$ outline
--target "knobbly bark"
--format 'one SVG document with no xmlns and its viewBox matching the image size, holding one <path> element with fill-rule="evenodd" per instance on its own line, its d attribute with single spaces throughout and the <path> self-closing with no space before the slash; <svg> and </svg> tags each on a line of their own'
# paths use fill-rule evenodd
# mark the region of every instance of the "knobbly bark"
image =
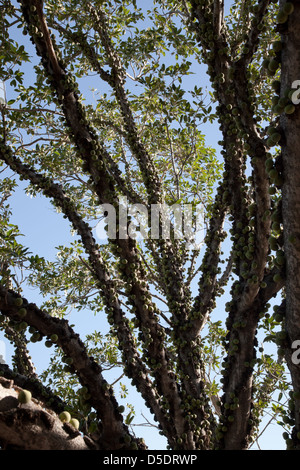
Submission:
<svg viewBox="0 0 300 470">
<path fill-rule="evenodd" d="M 34 304 L 28 303 L 27 299 L 23 299 L 23 304 L 27 309 L 26 318 L 29 325 L 35 327 L 43 337 L 50 337 L 55 333 L 58 337 L 57 344 L 62 347 L 66 355 L 72 359 L 72 368 L 77 375 L 82 385 L 87 387 L 91 396 L 90 402 L 97 412 L 99 418 L 103 425 L 103 432 L 101 438 L 101 444 L 102 448 L 118 448 L 124 444 L 124 436 L 128 434 L 128 430 L 124 423 L 115 398 L 108 384 L 102 375 L 102 369 L 93 359 L 88 356 L 83 343 L 78 336 L 69 325 L 67 321 L 54 318 L 42 311 Z M 15 299 L 19 297 L 14 292 L 10 292 L 0 286 L 0 308 L 2 313 L 10 317 L 11 320 L 18 320 L 18 307 L 15 306 Z"/>
<path fill-rule="evenodd" d="M 223 414 L 221 421 L 226 429 L 220 443 L 221 447 L 227 449 L 242 449 L 248 447 L 251 430 L 253 369 L 251 365 L 256 357 L 256 339 L 259 314 L 263 306 L 261 300 L 264 296 L 260 285 L 269 277 L 266 262 L 269 251 L 268 239 L 271 227 L 270 210 L 269 180 L 265 164 L 268 157 L 267 146 L 256 124 L 254 113 L 255 98 L 251 92 L 251 83 L 247 74 L 247 68 L 252 59 L 259 42 L 259 31 L 258 26 L 266 13 L 269 1 L 262 2 L 257 6 L 255 23 L 252 27 L 246 41 L 244 54 L 237 58 L 231 55 L 227 37 L 228 32 L 224 23 L 223 2 L 214 2 L 211 12 L 207 11 L 206 6 L 193 0 L 189 11 L 186 5 L 186 10 L 190 16 L 190 28 L 194 31 L 203 51 L 218 104 L 220 128 L 223 134 L 222 144 L 225 166 L 223 187 L 226 192 L 221 200 L 226 209 L 233 217 L 233 255 L 234 267 L 233 272 L 237 275 L 236 290 L 230 303 L 229 317 L 227 323 L 228 331 L 226 348 L 228 352 L 223 384 L 224 394 L 222 398 Z M 245 190 L 245 154 L 249 155 L 252 168 L 253 187 L 252 200 Z M 218 201 L 215 221 L 220 217 L 222 204 Z M 203 294 L 196 299 L 201 304 Z M 245 245 L 249 248 L 246 252 L 241 250 Z M 278 291 L 281 285 L 277 284 Z"/>
<path fill-rule="evenodd" d="M 97 449 L 97 445 L 90 439 L 81 435 L 71 424 L 62 422 L 56 414 L 50 409 L 45 408 L 44 404 L 33 398 L 28 404 L 20 404 L 18 400 L 18 395 L 21 390 L 14 382 L 0 377 L 0 442 L 2 449 L 19 450 L 93 450 Z"/>
<path fill-rule="evenodd" d="M 286 265 L 286 321 L 287 343 L 286 356 L 295 392 L 300 392 L 300 365 L 293 362 L 292 355 L 295 350 L 292 342 L 300 340 L 300 284 L 299 280 L 300 272 L 300 156 L 300 109 L 297 104 L 295 112 L 290 115 L 283 113 L 280 119 L 280 126 L 283 136 L 282 152 L 283 166 L 282 210 L 284 233 L 284 246 Z M 291 89 L 294 81 L 300 79 L 300 27 L 300 3 L 295 1 L 293 13 L 289 16 L 289 20 L 279 29 L 283 46 L 281 68 L 281 96 L 283 97 L 286 90 Z M 292 399 L 293 404 L 291 414 L 295 424 L 293 435 L 294 443 L 299 450 L 300 445 L 296 435 L 300 430 L 300 401 Z M 287 2 L 281 2 L 282 6 Z"/>
</svg>

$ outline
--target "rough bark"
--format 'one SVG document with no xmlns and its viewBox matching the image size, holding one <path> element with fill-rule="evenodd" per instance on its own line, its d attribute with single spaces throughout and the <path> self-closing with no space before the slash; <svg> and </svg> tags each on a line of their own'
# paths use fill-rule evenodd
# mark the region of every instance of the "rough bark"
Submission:
<svg viewBox="0 0 300 470">
<path fill-rule="evenodd" d="M 0 377 L 0 444 L 3 449 L 20 450 L 24 449 L 29 450 L 87 450 L 96 449 L 97 447 L 91 440 L 83 436 L 70 423 L 63 423 L 53 411 L 45 408 L 44 404 L 32 398 L 30 402 L 26 404 L 20 404 L 18 400 L 18 394 L 22 390 L 11 381 Z"/>
<path fill-rule="evenodd" d="M 87 386 L 91 397 L 90 402 L 97 412 L 103 426 L 103 433 L 101 437 L 101 446 L 104 448 L 118 448 L 124 445 L 123 437 L 128 433 L 127 427 L 123 422 L 122 414 L 118 410 L 118 405 L 113 393 L 105 379 L 103 378 L 101 366 L 92 358 L 88 356 L 85 346 L 79 337 L 69 325 L 67 321 L 52 317 L 32 303 L 28 303 L 27 299 L 23 299 L 23 305 L 27 307 L 26 319 L 29 325 L 35 327 L 40 333 L 41 337 L 50 337 L 53 333 L 58 336 L 57 344 L 62 347 L 66 355 L 72 359 L 72 368 L 77 375 L 82 385 Z M 18 308 L 15 304 L 15 301 L 18 296 L 13 292 L 7 290 L 0 286 L 0 309 L 2 313 L 10 317 L 10 319 L 18 321 Z"/>
<path fill-rule="evenodd" d="M 295 113 L 291 114 L 282 114 L 280 120 L 280 126 L 283 136 L 282 152 L 283 164 L 283 176 L 284 180 L 282 194 L 282 209 L 284 233 L 284 247 L 286 263 L 286 321 L 287 343 L 286 356 L 295 392 L 300 392 L 300 365 L 293 362 L 292 355 L 295 350 L 292 346 L 294 341 L 300 340 L 300 236 L 300 107 L 296 105 Z M 294 2 L 294 10 L 285 24 L 280 29 L 283 46 L 281 68 L 281 97 L 283 97 L 286 90 L 291 88 L 294 81 L 300 79 L 300 2 Z M 300 448 L 299 440 L 295 436 L 300 430 L 300 400 L 294 400 L 294 410 L 292 414 L 295 421 L 295 427 L 293 436 L 296 447 Z M 281 2 L 282 7 L 286 2 Z"/>
</svg>

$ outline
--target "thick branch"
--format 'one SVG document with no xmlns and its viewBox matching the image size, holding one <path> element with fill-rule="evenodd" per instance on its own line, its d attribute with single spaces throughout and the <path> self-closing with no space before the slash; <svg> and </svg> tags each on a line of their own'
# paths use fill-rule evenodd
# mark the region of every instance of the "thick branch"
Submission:
<svg viewBox="0 0 300 470">
<path fill-rule="evenodd" d="M 218 110 L 223 134 L 223 151 L 225 162 L 225 172 L 224 176 L 227 181 L 228 198 L 233 219 L 233 235 L 235 258 L 234 272 L 239 278 L 234 289 L 228 328 L 230 328 L 226 374 L 224 385 L 225 394 L 223 400 L 227 407 L 232 405 L 232 394 L 239 402 L 239 412 L 229 417 L 225 411 L 227 431 L 224 438 L 226 448 L 245 448 L 247 444 L 248 429 L 245 418 L 250 415 L 251 405 L 252 370 L 246 366 L 253 358 L 260 302 L 258 298 L 260 291 L 260 284 L 265 275 L 266 261 L 269 250 L 268 237 L 270 230 L 270 218 L 265 215 L 270 208 L 269 183 L 265 165 L 267 154 L 265 145 L 259 134 L 254 117 L 254 96 L 247 77 L 247 62 L 246 57 L 235 64 L 229 54 L 229 48 L 224 34 L 217 37 L 211 37 L 211 24 L 205 25 L 208 17 L 204 5 L 199 6 L 197 2 L 191 1 L 191 18 L 195 21 L 190 25 L 195 32 L 200 43 L 205 49 L 204 57 L 208 66 L 216 98 L 219 102 Z M 246 189 L 245 160 L 247 152 L 253 157 L 253 190 L 256 208 L 254 230 L 249 223 L 251 216 L 249 210 L 251 199 Z M 234 328 L 241 323 L 246 327 Z M 254 32 L 251 41 L 254 48 Z M 246 245 L 249 251 L 243 250 Z"/>
<path fill-rule="evenodd" d="M 100 365 L 87 355 L 86 349 L 79 337 L 69 325 L 67 321 L 52 317 L 45 312 L 40 310 L 35 304 L 29 303 L 23 298 L 23 308 L 26 308 L 26 322 L 37 329 L 42 336 L 49 337 L 55 334 L 58 336 L 57 343 L 62 349 L 66 355 L 72 359 L 72 368 L 78 377 L 82 385 L 87 387 L 91 396 L 90 402 L 97 412 L 99 418 L 102 421 L 103 427 L 102 445 L 107 448 L 121 448 L 122 439 L 128 432 L 127 428 L 122 421 L 122 416 L 118 410 L 118 405 L 112 392 L 103 377 Z M 12 320 L 19 321 L 18 313 L 19 307 L 16 306 L 16 300 L 19 296 L 12 292 L 0 286 L 0 308 L 3 314 L 9 316 Z"/>
<path fill-rule="evenodd" d="M 214 0 L 213 22 L 214 29 L 217 36 L 218 38 L 219 36 L 223 25 L 224 19 L 224 0 Z"/>
<path fill-rule="evenodd" d="M 224 181 L 219 186 L 213 209 L 213 215 L 210 220 L 208 232 L 205 242 L 207 247 L 202 264 L 202 275 L 199 283 L 198 294 L 195 300 L 191 313 L 191 317 L 194 325 L 193 330 L 194 330 L 195 338 L 204 327 L 208 318 L 209 313 L 211 312 L 214 306 L 216 296 L 219 290 L 219 285 L 217 282 L 218 267 L 220 262 L 220 255 L 221 245 L 224 239 L 223 226 L 227 209 L 226 206 L 226 201 L 223 202 L 224 189 L 226 189 L 226 182 L 224 187 Z"/>
<path fill-rule="evenodd" d="M 244 50 L 245 51 L 241 59 L 245 67 L 250 63 L 253 58 L 253 56 L 259 46 L 261 31 L 259 27 L 263 22 L 265 16 L 267 12 L 267 9 L 270 3 L 270 0 L 260 0 L 258 4 L 255 7 L 256 9 L 254 17 L 253 17 L 249 33 L 247 35 L 247 39 L 245 43 Z"/>
<path fill-rule="evenodd" d="M 129 104 L 124 85 L 126 75 L 119 57 L 113 46 L 109 33 L 107 19 L 101 8 L 95 9 L 91 4 L 87 4 L 87 8 L 94 20 L 94 27 L 99 35 L 106 53 L 107 58 L 111 69 L 112 85 L 124 119 L 124 127 L 126 131 L 126 140 L 134 156 L 136 157 L 140 167 L 147 190 L 148 190 L 149 204 L 156 204 L 163 201 L 163 193 L 156 169 L 152 158 L 149 154 L 140 140 L 132 112 Z"/>
<path fill-rule="evenodd" d="M 297 361 L 293 360 L 293 353 L 295 349 L 293 345 L 294 341 L 300 341 L 300 282 L 299 278 L 300 268 L 300 163 L 299 155 L 300 141 L 300 111 L 298 103 L 294 113 L 290 115 L 282 113 L 280 117 L 280 124 L 284 137 L 282 144 L 283 168 L 282 206 L 284 235 L 284 246 L 286 265 L 286 327 L 288 346 L 286 353 L 287 361 L 291 376 L 294 392 L 300 393 L 300 367 Z M 290 89 L 294 81 L 299 79 L 299 72 L 300 60 L 299 56 L 300 30 L 299 26 L 300 18 L 300 2 L 293 2 L 293 12 L 288 16 L 288 21 L 281 26 L 282 55 L 281 72 L 281 98 L 286 90 Z M 292 413 L 295 423 L 292 435 L 295 449 L 300 449 L 300 444 L 296 434 L 300 431 L 300 400 L 294 400 L 294 407 Z M 284 0 L 279 3 L 282 8 L 287 4 Z"/>
<path fill-rule="evenodd" d="M 21 389 L 12 382 L 0 377 L 0 439 L 1 447 L 5 449 L 47 450 L 86 450 L 97 449 L 96 445 L 86 438 L 82 437 L 78 431 L 68 423 L 63 424 L 56 414 L 49 409 L 47 409 L 33 398 L 28 404 L 20 405 L 18 401 L 18 395 Z"/>
<path fill-rule="evenodd" d="M 67 404 L 63 401 L 56 395 L 55 395 L 51 389 L 43 384 L 38 377 L 29 377 L 21 374 L 10 369 L 8 365 L 4 364 L 0 364 L 0 375 L 9 380 L 14 382 L 17 387 L 24 389 L 29 390 L 32 394 L 39 402 L 43 402 L 46 407 L 50 407 L 55 413 L 59 414 L 67 408 Z"/>
</svg>

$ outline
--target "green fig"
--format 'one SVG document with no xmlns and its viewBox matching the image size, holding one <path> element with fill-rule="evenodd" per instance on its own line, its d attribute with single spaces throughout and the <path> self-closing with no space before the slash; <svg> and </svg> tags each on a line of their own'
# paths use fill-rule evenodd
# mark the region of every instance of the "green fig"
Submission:
<svg viewBox="0 0 300 470">
<path fill-rule="evenodd" d="M 283 97 L 279 99 L 278 104 L 282 107 L 284 108 L 288 103 L 289 105 L 289 101 L 288 98 L 284 97 Z"/>
<path fill-rule="evenodd" d="M 70 422 L 71 418 L 71 416 L 69 412 L 68 411 L 64 411 L 60 413 L 59 418 L 62 422 Z"/>
<path fill-rule="evenodd" d="M 263 68 L 268 69 L 269 63 L 270 63 L 270 59 L 269 58 L 265 58 L 262 63 Z"/>
<path fill-rule="evenodd" d="M 288 15 L 292 14 L 294 10 L 294 6 L 293 3 L 289 2 L 287 2 L 283 7 L 283 12 L 287 15 Z"/>
<path fill-rule="evenodd" d="M 271 179 L 275 179 L 278 175 L 278 173 L 276 169 L 274 168 L 272 168 L 269 172 L 268 170 L 268 174 Z"/>
<path fill-rule="evenodd" d="M 273 107 L 272 110 L 275 114 L 279 115 L 280 113 L 281 115 L 284 110 L 284 107 L 282 107 L 279 103 Z"/>
<path fill-rule="evenodd" d="M 136 442 L 132 442 L 130 448 L 133 450 L 138 450 L 138 447 Z"/>
<path fill-rule="evenodd" d="M 30 402 L 32 397 L 32 395 L 30 391 L 24 389 L 20 391 L 18 395 L 18 399 L 19 403 L 24 404 L 26 404 Z"/>
<path fill-rule="evenodd" d="M 74 428 L 78 430 L 79 428 L 79 424 L 80 424 L 78 420 L 75 418 L 71 418 L 69 422 L 69 424 L 71 424 Z"/>
<path fill-rule="evenodd" d="M 266 160 L 265 165 L 267 171 L 271 170 L 273 167 L 274 163 L 272 158 L 270 158 Z"/>
<path fill-rule="evenodd" d="M 270 126 L 269 128 L 268 126 L 267 133 L 269 136 L 270 136 L 275 133 L 277 132 L 277 131 L 276 127 Z"/>
<path fill-rule="evenodd" d="M 293 104 L 287 104 L 289 105 L 285 106 L 284 111 L 287 114 L 292 114 L 294 113 L 296 108 L 295 107 Z"/>
<path fill-rule="evenodd" d="M 35 331 L 37 332 L 34 332 L 30 338 L 30 341 L 33 343 L 35 343 L 41 340 L 41 336 L 39 332 Z"/>
<path fill-rule="evenodd" d="M 266 142 L 266 143 L 269 148 L 275 145 L 272 139 L 270 138 L 272 137 L 269 137 Z"/>
<path fill-rule="evenodd" d="M 282 279 L 280 274 L 278 273 L 279 274 L 275 274 L 273 277 L 273 281 L 276 282 L 280 282 Z"/>
<path fill-rule="evenodd" d="M 281 86 L 281 82 L 278 80 L 274 80 L 271 85 L 273 90 L 278 93 L 280 90 Z"/>
<path fill-rule="evenodd" d="M 268 69 L 269 71 L 274 72 L 278 69 L 280 64 L 279 63 L 276 59 L 271 59 L 270 63 L 269 61 Z"/>
<path fill-rule="evenodd" d="M 22 321 L 19 325 L 19 327 L 20 331 L 25 330 L 27 329 L 28 325 L 25 321 Z"/>
<path fill-rule="evenodd" d="M 25 308 L 21 308 L 20 310 L 19 308 L 18 315 L 19 317 L 24 318 L 27 314 L 27 309 Z"/>
<path fill-rule="evenodd" d="M 131 436 L 128 434 L 127 433 L 124 437 L 124 441 L 127 445 L 128 444 L 131 442 Z"/>
<path fill-rule="evenodd" d="M 276 322 L 281 322 L 283 320 L 283 316 L 277 313 L 277 314 L 274 315 L 274 318 Z"/>
<path fill-rule="evenodd" d="M 286 14 L 282 9 L 277 15 L 276 19 L 277 23 L 281 24 L 285 23 L 288 19 L 288 14 Z"/>
<path fill-rule="evenodd" d="M 271 140 L 273 144 L 277 144 L 280 140 L 281 138 L 281 134 L 277 132 L 275 132 L 270 136 L 270 140 Z"/>
</svg>

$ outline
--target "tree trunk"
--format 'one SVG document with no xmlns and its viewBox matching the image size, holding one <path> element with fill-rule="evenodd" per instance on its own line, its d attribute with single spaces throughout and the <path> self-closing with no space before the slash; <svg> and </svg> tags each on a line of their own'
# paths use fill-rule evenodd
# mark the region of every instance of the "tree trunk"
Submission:
<svg viewBox="0 0 300 470">
<path fill-rule="evenodd" d="M 289 348 L 287 350 L 286 356 L 295 393 L 300 391 L 300 365 L 293 363 L 293 342 L 300 339 L 300 210 L 300 107 L 296 106 L 295 112 L 291 114 L 283 113 L 280 118 L 280 125 L 283 136 L 282 152 L 283 164 L 283 176 L 284 180 L 282 194 L 282 201 L 284 236 L 284 248 L 286 260 L 286 329 Z M 294 2 L 294 10 L 282 27 L 281 35 L 283 44 L 281 70 L 281 97 L 283 97 L 286 90 L 291 88 L 294 81 L 300 79 L 300 2 Z M 300 441 L 296 438 L 296 434 L 300 429 L 300 401 L 295 399 L 295 403 L 291 405 L 293 417 L 295 421 L 295 428 L 293 434 L 294 445 L 300 449 Z M 287 3 L 282 1 L 281 8 Z"/>
</svg>

